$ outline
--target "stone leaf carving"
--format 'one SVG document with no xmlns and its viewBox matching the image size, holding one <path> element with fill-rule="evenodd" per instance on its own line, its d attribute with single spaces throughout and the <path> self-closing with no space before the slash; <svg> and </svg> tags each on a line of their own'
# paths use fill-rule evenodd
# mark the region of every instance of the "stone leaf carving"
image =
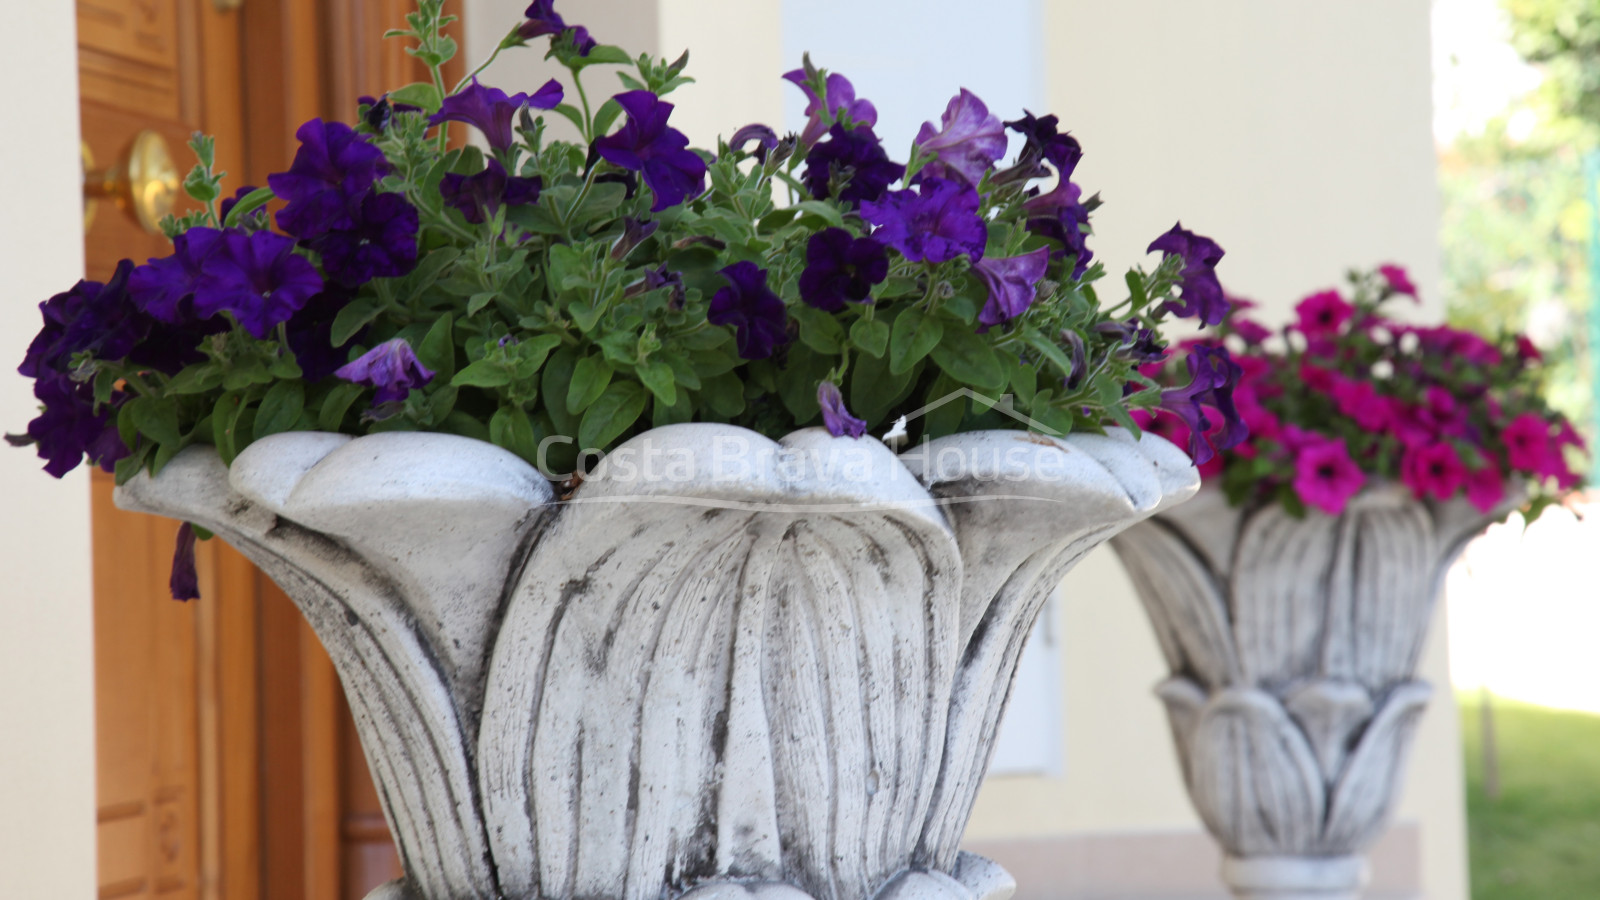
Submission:
<svg viewBox="0 0 1600 900">
<path fill-rule="evenodd" d="M 1300 520 L 1271 505 L 1247 511 L 1230 508 L 1217 490 L 1204 488 L 1192 502 L 1134 526 L 1112 541 L 1140 595 L 1173 675 L 1156 690 L 1166 707 L 1190 796 L 1205 823 L 1233 860 L 1278 860 L 1285 864 L 1233 865 L 1238 896 L 1325 897 L 1312 888 L 1331 877 L 1356 878 L 1363 870 L 1356 855 L 1381 834 L 1398 793 L 1406 752 L 1431 690 L 1414 676 L 1443 573 L 1466 541 L 1492 519 L 1463 502 L 1421 503 L 1399 486 L 1380 486 L 1359 494 L 1337 518 L 1313 510 Z M 1338 896 L 1353 896 L 1358 885 L 1344 885 Z"/>
<path fill-rule="evenodd" d="M 998 866 L 957 849 L 981 781 L 1023 643 L 1043 602 L 1076 559 L 1120 530 L 1189 496 L 1199 484 L 1185 456 L 1161 439 L 1083 435 L 1056 441 L 1013 431 L 957 435 L 898 458 L 880 443 L 802 430 L 777 443 L 731 425 L 687 424 L 653 430 L 616 449 L 562 502 L 532 467 L 494 446 L 449 435 L 394 433 L 359 438 L 295 432 L 257 441 L 226 470 L 208 447 L 185 450 L 156 477 L 140 476 L 118 490 L 121 506 L 192 520 L 234 544 L 287 590 L 330 650 L 344 683 L 408 875 L 373 896 L 441 900 L 591 896 L 647 900 L 693 894 L 796 894 L 827 900 L 1005 900 L 1016 886 Z"/>
</svg>

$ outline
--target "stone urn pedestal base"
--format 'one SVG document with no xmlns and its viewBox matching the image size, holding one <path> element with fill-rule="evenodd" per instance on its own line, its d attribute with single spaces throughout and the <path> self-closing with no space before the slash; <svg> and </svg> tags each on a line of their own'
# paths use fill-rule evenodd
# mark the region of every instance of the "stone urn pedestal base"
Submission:
<svg viewBox="0 0 1600 900">
<path fill-rule="evenodd" d="M 1246 900 L 1360 900 L 1363 888 L 1368 881 L 1368 867 L 1364 858 L 1357 855 L 1328 857 L 1274 857 L 1268 856 L 1248 858 L 1225 857 L 1222 868 L 1222 877 L 1236 897 Z"/>
</svg>

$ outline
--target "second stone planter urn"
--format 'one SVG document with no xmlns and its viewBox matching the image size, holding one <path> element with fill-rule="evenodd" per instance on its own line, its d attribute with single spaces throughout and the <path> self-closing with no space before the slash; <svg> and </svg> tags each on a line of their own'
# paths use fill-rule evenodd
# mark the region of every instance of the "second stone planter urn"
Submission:
<svg viewBox="0 0 1600 900">
<path fill-rule="evenodd" d="M 1407 749 L 1432 690 L 1415 673 L 1445 571 L 1465 543 L 1493 519 L 1460 500 L 1442 504 L 1418 501 L 1403 487 L 1367 488 L 1337 517 L 1312 510 L 1298 520 L 1276 505 L 1236 510 L 1212 487 L 1203 488 L 1193 500 L 1127 530 L 1112 541 L 1143 601 L 1172 675 L 1156 691 L 1165 704 L 1189 795 L 1203 822 L 1225 851 L 1222 876 L 1235 896 L 1249 900 L 1357 900 L 1367 877 L 1363 850 L 1382 834 L 1401 787 Z"/>
<path fill-rule="evenodd" d="M 999 866 L 958 849 L 981 782 L 1023 644 L 1043 603 L 1077 559 L 1121 530 L 1192 495 L 1199 481 L 1185 454 L 1156 437 L 977 432 L 945 438 L 898 457 L 881 443 L 800 430 L 778 443 L 730 425 L 690 424 L 653 429 L 617 448 L 566 497 L 523 460 L 490 444 L 450 435 L 285 433 L 254 443 L 227 468 L 209 447 L 185 449 L 155 477 L 140 475 L 117 490 L 120 506 L 195 522 L 241 550 L 295 600 L 336 663 L 407 875 L 372 895 L 393 900 L 642 900 L 771 898 L 775 900 L 1004 900 L 1015 886 Z"/>
</svg>

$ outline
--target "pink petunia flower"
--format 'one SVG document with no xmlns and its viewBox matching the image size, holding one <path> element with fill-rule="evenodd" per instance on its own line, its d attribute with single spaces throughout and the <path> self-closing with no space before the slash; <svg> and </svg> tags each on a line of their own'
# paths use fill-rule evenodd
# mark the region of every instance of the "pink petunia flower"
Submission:
<svg viewBox="0 0 1600 900">
<path fill-rule="evenodd" d="M 1525 412 L 1515 418 L 1503 431 L 1501 436 L 1507 448 L 1507 457 L 1512 468 L 1526 472 L 1542 475 L 1549 469 L 1553 450 L 1550 440 L 1550 425 L 1533 412 Z"/>
<path fill-rule="evenodd" d="M 1402 460 L 1401 471 L 1402 481 L 1410 488 L 1418 499 L 1430 495 L 1440 500 L 1447 500 L 1458 491 L 1467 473 L 1455 449 L 1447 443 L 1437 442 L 1408 450 Z"/>
<path fill-rule="evenodd" d="M 1371 382 L 1357 379 L 1337 378 L 1334 383 L 1331 394 L 1340 412 L 1355 421 L 1358 426 L 1370 433 L 1379 433 L 1389 426 L 1391 416 L 1391 406 L 1387 398 L 1382 396 Z"/>
<path fill-rule="evenodd" d="M 1365 482 L 1365 476 L 1351 458 L 1343 440 L 1325 440 L 1305 447 L 1296 456 L 1296 477 L 1292 486 L 1303 501 L 1331 515 L 1340 515 L 1352 496 L 1359 492 Z"/>
<path fill-rule="evenodd" d="M 1486 514 L 1492 511 L 1505 497 L 1505 488 L 1503 478 L 1498 467 L 1493 460 L 1487 460 L 1483 466 L 1468 473 L 1465 480 L 1466 496 L 1469 502 L 1481 512 Z"/>
<path fill-rule="evenodd" d="M 1411 296 L 1414 300 L 1418 300 L 1418 291 L 1406 270 L 1401 266 L 1394 264 L 1380 265 L 1378 270 L 1389 288 L 1396 293 Z"/>
<path fill-rule="evenodd" d="M 1297 304 L 1298 328 L 1309 337 L 1334 335 L 1354 315 L 1355 309 L 1334 290 L 1328 290 L 1310 295 Z"/>
</svg>

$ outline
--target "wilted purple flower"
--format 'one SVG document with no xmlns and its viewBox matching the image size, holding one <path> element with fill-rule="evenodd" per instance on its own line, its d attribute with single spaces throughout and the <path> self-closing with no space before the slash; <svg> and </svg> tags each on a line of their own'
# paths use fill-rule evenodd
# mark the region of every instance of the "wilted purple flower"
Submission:
<svg viewBox="0 0 1600 900">
<path fill-rule="evenodd" d="M 174 253 L 167 257 L 150 259 L 147 264 L 134 269 L 129 278 L 129 292 L 135 304 L 146 313 L 164 323 L 175 324 L 189 317 L 181 306 L 183 300 L 191 297 L 200 278 L 203 264 L 216 247 L 223 232 L 213 228 L 195 227 L 174 237 Z"/>
<path fill-rule="evenodd" d="M 1161 251 L 1164 255 L 1175 255 L 1182 259 L 1183 265 L 1180 275 L 1181 303 L 1168 302 L 1167 310 L 1181 317 L 1197 316 L 1207 326 L 1221 323 L 1230 307 L 1215 272 L 1216 266 L 1225 253 L 1214 240 L 1183 229 L 1179 223 L 1151 243 L 1147 252 Z"/>
<path fill-rule="evenodd" d="M 199 317 L 210 317 L 226 310 L 254 337 L 262 340 L 278 323 L 286 321 L 324 286 L 322 278 L 308 261 L 294 253 L 295 241 L 265 230 L 246 234 L 233 228 L 222 232 L 213 251 L 204 260 L 201 277 L 195 285 L 194 310 Z"/>
<path fill-rule="evenodd" d="M 839 387 L 831 381 L 820 382 L 817 392 L 817 398 L 827 431 L 834 437 L 847 436 L 858 439 L 866 433 L 867 423 L 851 414 L 846 407 Z"/>
<path fill-rule="evenodd" d="M 743 152 L 744 145 L 753 141 L 758 145 L 753 153 L 758 161 L 765 162 L 767 153 L 778 146 L 779 140 L 777 135 L 770 127 L 757 123 L 753 123 L 737 130 L 729 141 L 729 148 L 736 153 Z"/>
<path fill-rule="evenodd" d="M 172 599 L 179 601 L 186 601 L 200 598 L 195 558 L 195 546 L 196 536 L 191 523 L 183 522 L 177 531 L 174 552 L 169 579 L 169 589 Z"/>
<path fill-rule="evenodd" d="M 310 247 L 320 254 L 324 270 L 332 279 L 356 287 L 376 277 L 399 277 L 409 273 L 417 263 L 418 211 L 398 193 L 381 193 L 374 191 L 363 200 L 359 215 L 349 228 L 330 231 L 310 242 Z"/>
<path fill-rule="evenodd" d="M 586 57 L 597 44 L 584 26 L 567 26 L 563 18 L 553 10 L 554 0 L 535 0 L 525 11 L 526 20 L 518 29 L 518 36 L 525 41 L 536 37 L 548 35 L 557 36 L 570 29 L 573 33 L 573 43 L 579 55 Z"/>
<path fill-rule="evenodd" d="M 46 461 L 45 471 L 59 479 L 78 466 L 86 456 L 109 471 L 117 460 L 127 455 L 127 449 L 121 442 L 115 423 L 118 395 L 111 404 L 96 412 L 92 384 L 73 381 L 69 375 L 58 371 L 48 371 L 41 374 L 34 386 L 35 397 L 44 405 L 41 413 L 28 424 L 27 435 L 35 445 L 38 456 Z"/>
<path fill-rule="evenodd" d="M 971 270 L 983 281 L 988 291 L 988 298 L 978 317 L 978 321 L 986 327 L 1000 324 L 1019 316 L 1031 306 L 1036 297 L 1036 285 L 1044 278 L 1051 254 L 1047 248 L 1042 247 L 1025 254 L 1006 258 L 984 257 Z"/>
<path fill-rule="evenodd" d="M 114 360 L 127 357 L 150 331 L 152 321 L 142 314 L 128 294 L 128 285 L 133 266 L 131 260 L 122 260 L 111 278 L 105 283 L 81 280 L 69 291 L 54 296 L 39 305 L 44 325 L 32 341 L 18 370 L 24 376 L 36 378 L 51 370 L 66 372 L 74 353 L 88 352 L 101 359 Z"/>
<path fill-rule="evenodd" d="M 1081 203 L 1081 189 L 1064 177 L 1058 181 L 1057 186 L 1048 193 L 1033 197 L 1024 202 L 1023 208 L 1029 217 L 1025 226 L 1031 232 L 1052 239 L 1061 245 L 1061 250 L 1052 252 L 1052 256 L 1072 255 L 1075 259 L 1072 275 L 1074 279 L 1082 277 L 1094 255 L 1086 244 L 1089 215 L 1087 208 Z"/>
<path fill-rule="evenodd" d="M 719 271 L 729 282 L 729 286 L 719 289 L 711 300 L 707 318 L 712 324 L 735 327 L 739 357 L 746 359 L 760 359 L 770 357 L 777 346 L 788 341 L 786 330 L 787 316 L 783 301 L 767 287 L 768 272 L 749 261 L 740 261 Z"/>
<path fill-rule="evenodd" d="M 682 309 L 685 301 L 685 287 L 681 273 L 676 271 L 669 271 L 666 263 L 662 263 L 657 269 L 645 269 L 643 285 L 645 292 L 662 288 L 670 288 L 669 306 L 674 309 Z"/>
<path fill-rule="evenodd" d="M 823 115 L 823 109 L 830 111 L 832 120 L 836 120 L 842 115 L 847 118 L 853 126 L 876 126 L 878 113 L 872 103 L 864 99 L 857 99 L 853 85 L 845 76 L 836 73 L 828 75 L 825 85 L 825 97 L 820 100 L 807 82 L 804 69 L 795 69 L 781 76 L 800 87 L 809 102 L 803 113 L 808 117 L 808 121 L 800 136 L 801 144 L 808 146 L 812 144 L 829 129 L 830 123 Z"/>
<path fill-rule="evenodd" d="M 651 211 L 656 212 L 675 206 L 703 192 L 707 167 L 703 159 L 688 148 L 688 137 L 666 124 L 675 105 L 663 101 L 648 90 L 634 90 L 613 97 L 628 114 L 628 120 L 618 131 L 595 141 L 594 148 L 602 158 L 617 166 L 642 173 L 645 182 L 656 196 Z"/>
<path fill-rule="evenodd" d="M 1224 346 L 1194 345 L 1186 362 L 1191 374 L 1191 383 L 1185 387 L 1162 391 L 1160 407 L 1180 418 L 1190 430 L 1188 452 L 1196 465 L 1204 465 L 1216 454 L 1206 435 L 1213 424 L 1207 416 L 1203 405 L 1215 408 L 1224 418 L 1218 449 L 1228 449 L 1242 443 L 1248 436 L 1248 428 L 1239 415 L 1233 399 L 1233 393 L 1243 373 L 1242 368 L 1234 362 Z"/>
<path fill-rule="evenodd" d="M 923 153 L 937 153 L 937 159 L 926 164 L 919 172 L 919 177 L 938 177 L 961 181 L 976 186 L 988 170 L 1005 154 L 1007 142 L 1001 121 L 990 113 L 982 100 L 963 87 L 957 96 L 950 100 L 937 130 L 932 122 L 925 122 L 914 141 Z"/>
<path fill-rule="evenodd" d="M 1058 134 L 1058 119 L 1054 114 L 1038 118 L 1025 110 L 1024 118 L 1004 123 L 1006 127 L 1024 136 L 1025 144 L 1018 165 L 1036 164 L 1042 159 L 1053 165 L 1062 181 L 1069 180 L 1082 156 L 1082 148 L 1078 141 L 1069 134 Z"/>
<path fill-rule="evenodd" d="M 1060 335 L 1063 341 L 1068 345 L 1071 364 L 1070 370 L 1062 381 L 1067 390 L 1075 390 L 1082 385 L 1088 373 L 1088 365 L 1086 345 L 1081 336 L 1073 329 L 1062 329 Z"/>
<path fill-rule="evenodd" d="M 503 165 L 491 156 L 482 171 L 474 175 L 446 173 L 438 188 L 447 205 L 460 211 L 469 223 L 481 224 L 495 216 L 502 205 L 507 206 L 531 205 L 537 202 L 542 188 L 542 179 L 538 177 L 509 176 Z"/>
<path fill-rule="evenodd" d="M 348 227 L 359 210 L 361 201 L 379 178 L 388 172 L 388 164 L 382 152 L 346 124 L 313 119 L 302 125 L 296 133 L 301 144 L 288 172 L 269 175 L 268 184 L 276 195 L 288 204 L 276 213 L 276 223 L 287 233 L 301 239 L 313 238 L 329 230 Z"/>
<path fill-rule="evenodd" d="M 1141 365 L 1164 361 L 1167 356 L 1167 349 L 1153 329 L 1140 327 L 1141 323 L 1136 317 L 1122 322 L 1103 322 L 1096 326 L 1096 332 L 1117 337 L 1122 344 L 1117 353 L 1117 357 Z"/>
<path fill-rule="evenodd" d="M 465 122 L 481 131 L 494 151 L 505 151 L 514 139 L 513 122 L 519 109 L 529 106 L 540 109 L 554 109 L 563 100 L 563 89 L 558 81 L 551 79 L 532 95 L 521 93 L 510 95 L 499 89 L 482 85 L 474 78 L 469 86 L 457 93 L 445 98 L 439 111 L 429 119 L 429 125 L 439 125 L 448 121 Z"/>
<path fill-rule="evenodd" d="M 651 221 L 641 221 L 630 216 L 626 216 L 623 221 L 624 229 L 623 235 L 613 244 L 609 254 L 613 260 L 623 260 L 638 246 L 655 233 L 659 226 L 659 222 Z"/>
<path fill-rule="evenodd" d="M 860 211 L 864 220 L 878 227 L 873 234 L 874 238 L 895 248 L 908 260 L 941 263 L 964 254 L 977 261 L 983 258 L 987 237 L 987 227 L 978 213 L 980 198 L 971 186 L 937 178 L 928 178 L 919 183 L 917 190 L 901 190 L 888 193 L 881 203 L 864 203 Z"/>
<path fill-rule="evenodd" d="M 830 195 L 831 185 L 835 178 L 848 179 L 838 196 L 843 203 L 856 204 L 882 199 L 890 184 L 904 175 L 905 167 L 891 161 L 871 127 L 863 125 L 850 130 L 836 124 L 828 130 L 828 140 L 814 146 L 806 157 L 806 166 L 802 180 L 814 198 L 825 199 Z"/>
<path fill-rule="evenodd" d="M 377 388 L 373 404 L 404 401 L 412 388 L 424 386 L 432 380 L 435 374 L 421 364 L 408 342 L 401 338 L 394 338 L 378 345 L 334 372 L 336 376 L 353 383 L 368 385 Z"/>
<path fill-rule="evenodd" d="M 871 301 L 870 289 L 887 278 L 889 265 L 886 247 L 869 237 L 856 238 L 843 228 L 830 227 L 810 237 L 807 245 L 806 266 L 799 279 L 799 290 L 802 300 L 812 307 L 831 312 L 843 309 L 846 301 L 864 303 Z"/>
</svg>

